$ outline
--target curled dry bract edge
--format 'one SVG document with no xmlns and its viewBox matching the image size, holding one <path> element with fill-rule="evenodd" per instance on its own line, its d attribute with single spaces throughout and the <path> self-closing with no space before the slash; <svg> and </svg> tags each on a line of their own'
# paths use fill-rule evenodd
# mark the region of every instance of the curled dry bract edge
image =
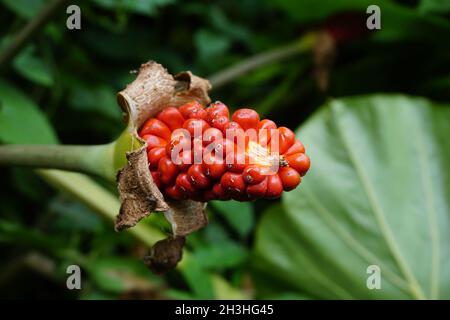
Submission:
<svg viewBox="0 0 450 320">
<path fill-rule="evenodd" d="M 118 103 L 127 115 L 128 125 L 127 129 L 132 138 L 132 149 L 127 154 L 127 164 L 118 172 L 117 179 L 121 203 L 121 208 L 115 224 L 115 229 L 119 231 L 133 226 L 153 211 L 164 212 L 172 226 L 173 235 L 170 239 L 180 238 L 201 228 L 207 224 L 207 220 L 204 203 L 188 200 L 168 203 L 153 181 L 148 166 L 145 142 L 138 137 L 138 130 L 147 119 L 154 116 L 164 108 L 169 106 L 178 107 L 187 102 L 195 100 L 205 105 L 211 102 L 207 91 L 211 89 L 210 83 L 206 80 L 196 76 L 189 72 L 185 72 L 172 76 L 161 64 L 152 61 L 142 64 L 136 79 L 117 95 Z M 173 268 L 181 257 L 182 241 L 169 240 L 165 242 L 164 250 L 152 250 L 152 265 L 159 265 L 158 272 L 164 271 L 162 267 Z M 165 264 L 162 260 L 166 259 L 164 252 L 171 243 L 176 244 L 172 249 L 179 252 L 179 258 L 170 260 L 177 262 Z M 175 252 L 171 256 L 178 256 Z"/>
</svg>

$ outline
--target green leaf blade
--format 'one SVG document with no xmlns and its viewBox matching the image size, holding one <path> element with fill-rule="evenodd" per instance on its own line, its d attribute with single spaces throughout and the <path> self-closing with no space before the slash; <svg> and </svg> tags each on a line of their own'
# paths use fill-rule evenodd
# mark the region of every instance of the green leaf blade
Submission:
<svg viewBox="0 0 450 320">
<path fill-rule="evenodd" d="M 394 95 L 365 96 L 332 101 L 299 130 L 298 134 L 311 158 L 312 166 L 301 187 L 285 195 L 283 199 L 284 209 L 277 215 L 269 213 L 260 227 L 256 244 L 256 255 L 265 262 L 258 269 L 266 270 L 283 266 L 285 272 L 290 274 L 299 273 L 290 284 L 286 280 L 286 290 L 304 291 L 317 297 L 330 298 L 329 292 L 340 298 L 346 298 L 345 292 L 353 298 L 379 299 L 442 298 L 449 297 L 450 277 L 448 244 L 450 240 L 448 203 L 449 183 L 447 166 L 450 146 L 443 138 L 450 135 L 449 128 L 442 124 L 450 120 L 450 109 L 436 106 L 423 99 Z M 382 290 L 369 290 L 366 285 L 368 265 L 379 265 L 382 273 Z M 276 243 L 280 256 L 270 255 L 272 243 Z M 277 234 L 285 229 L 285 235 Z"/>
<path fill-rule="evenodd" d="M 0 141 L 4 143 L 39 144 L 48 144 L 57 143 L 57 137 L 51 125 L 45 116 L 32 100 L 19 90 L 5 81 L 0 79 Z"/>
</svg>

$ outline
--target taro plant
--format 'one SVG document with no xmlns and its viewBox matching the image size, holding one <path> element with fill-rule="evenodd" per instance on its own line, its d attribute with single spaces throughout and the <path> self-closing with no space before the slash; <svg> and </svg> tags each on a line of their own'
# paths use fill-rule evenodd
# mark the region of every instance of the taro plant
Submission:
<svg viewBox="0 0 450 320">
<path fill-rule="evenodd" d="M 121 202 L 121 207 L 114 226 L 118 231 L 135 226 L 140 220 L 155 211 L 164 213 L 172 228 L 172 236 L 156 243 L 145 261 L 154 272 L 162 272 L 174 267 L 181 258 L 186 236 L 206 225 L 208 220 L 204 209 L 208 200 L 226 200 L 251 201 L 260 198 L 276 199 L 280 197 L 283 191 L 291 191 L 297 187 L 310 167 L 310 162 L 303 145 L 289 128 L 279 127 L 272 121 L 267 119 L 261 120 L 257 112 L 247 108 L 236 110 L 230 120 L 228 107 L 219 101 L 205 109 L 203 105 L 211 102 L 207 92 L 211 86 L 207 80 L 197 77 L 188 71 L 172 76 L 157 62 L 149 62 L 142 65 L 136 79 L 117 95 L 118 102 L 124 111 L 128 125 L 118 139 L 111 143 L 93 146 L 47 145 L 22 145 L 0 146 L 0 164 L 22 165 L 37 168 L 60 169 L 96 175 L 117 183 Z"/>
</svg>

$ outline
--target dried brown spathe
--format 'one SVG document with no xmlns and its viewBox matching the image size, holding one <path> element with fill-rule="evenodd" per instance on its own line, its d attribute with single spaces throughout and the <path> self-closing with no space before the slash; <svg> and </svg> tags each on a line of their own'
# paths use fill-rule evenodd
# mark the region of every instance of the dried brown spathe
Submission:
<svg viewBox="0 0 450 320">
<path fill-rule="evenodd" d="M 146 146 L 144 145 L 135 150 L 130 150 L 127 154 L 128 164 L 118 172 L 117 178 L 121 204 L 121 208 L 115 224 L 116 231 L 132 227 L 142 219 L 154 211 L 165 212 L 166 216 L 171 224 L 175 239 L 197 230 L 207 224 L 207 218 L 204 210 L 205 204 L 192 201 L 183 201 L 167 203 L 159 190 L 154 183 L 148 168 L 148 162 L 145 150 Z M 155 115 L 164 108 L 170 106 L 177 107 L 189 101 L 196 100 L 203 104 L 211 103 L 207 92 L 212 87 L 208 81 L 194 75 L 190 72 L 184 72 L 174 76 L 170 75 L 165 68 L 155 62 L 151 61 L 141 65 L 137 78 L 122 91 L 118 93 L 118 103 L 127 114 L 128 124 L 127 130 L 140 144 L 144 143 L 137 135 L 138 130 L 145 120 Z M 163 260 L 167 258 L 162 254 L 163 250 L 157 250 L 153 249 L 152 260 L 154 265 L 159 263 L 163 264 Z M 171 243 L 175 244 L 174 250 L 180 246 L 180 240 L 166 240 L 164 248 Z M 181 258 L 181 249 L 179 249 L 179 258 Z M 171 256 L 178 256 L 173 252 Z"/>
</svg>

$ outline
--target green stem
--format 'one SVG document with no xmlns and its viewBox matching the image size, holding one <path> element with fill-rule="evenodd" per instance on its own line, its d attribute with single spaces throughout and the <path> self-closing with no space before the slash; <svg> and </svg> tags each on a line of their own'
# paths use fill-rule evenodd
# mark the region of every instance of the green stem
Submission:
<svg viewBox="0 0 450 320">
<path fill-rule="evenodd" d="M 79 173 L 69 172 L 65 172 L 57 170 L 37 170 L 38 175 L 40 176 L 55 188 L 63 191 L 77 199 L 88 206 L 94 211 L 100 214 L 108 220 L 114 221 L 120 209 L 120 202 L 115 195 L 108 191 L 88 177 Z M 166 237 L 162 232 L 158 230 L 141 223 L 131 228 L 127 229 L 133 236 L 149 247 L 153 246 L 156 242 Z"/>
<path fill-rule="evenodd" d="M 4 145 L 0 146 L 0 165 L 9 165 L 31 167 L 35 168 L 56 169 L 79 172 L 96 175 L 107 179 L 111 181 L 115 179 L 114 157 L 115 143 L 109 143 L 111 144 L 87 146 L 65 145 Z"/>
<path fill-rule="evenodd" d="M 314 31 L 306 34 L 293 43 L 286 45 L 255 55 L 232 66 L 208 77 L 214 90 L 249 72 L 268 64 L 275 63 L 301 53 L 309 51 L 313 48 L 316 42 L 317 35 Z"/>
<path fill-rule="evenodd" d="M 89 177 L 78 173 L 55 170 L 37 170 L 36 173 L 48 183 L 57 189 L 65 192 L 83 203 L 110 221 L 114 221 L 120 208 L 120 203 L 116 196 L 99 185 Z M 167 238 L 165 234 L 159 230 L 149 225 L 143 223 L 139 223 L 132 228 L 126 229 L 129 233 L 146 246 L 151 247 L 158 241 Z M 250 299 L 248 294 L 235 288 L 219 275 L 210 273 L 216 299 Z M 183 258 L 178 265 L 177 269 L 182 272 L 186 272 L 186 262 L 193 257 L 187 249 L 183 253 Z"/>
</svg>

